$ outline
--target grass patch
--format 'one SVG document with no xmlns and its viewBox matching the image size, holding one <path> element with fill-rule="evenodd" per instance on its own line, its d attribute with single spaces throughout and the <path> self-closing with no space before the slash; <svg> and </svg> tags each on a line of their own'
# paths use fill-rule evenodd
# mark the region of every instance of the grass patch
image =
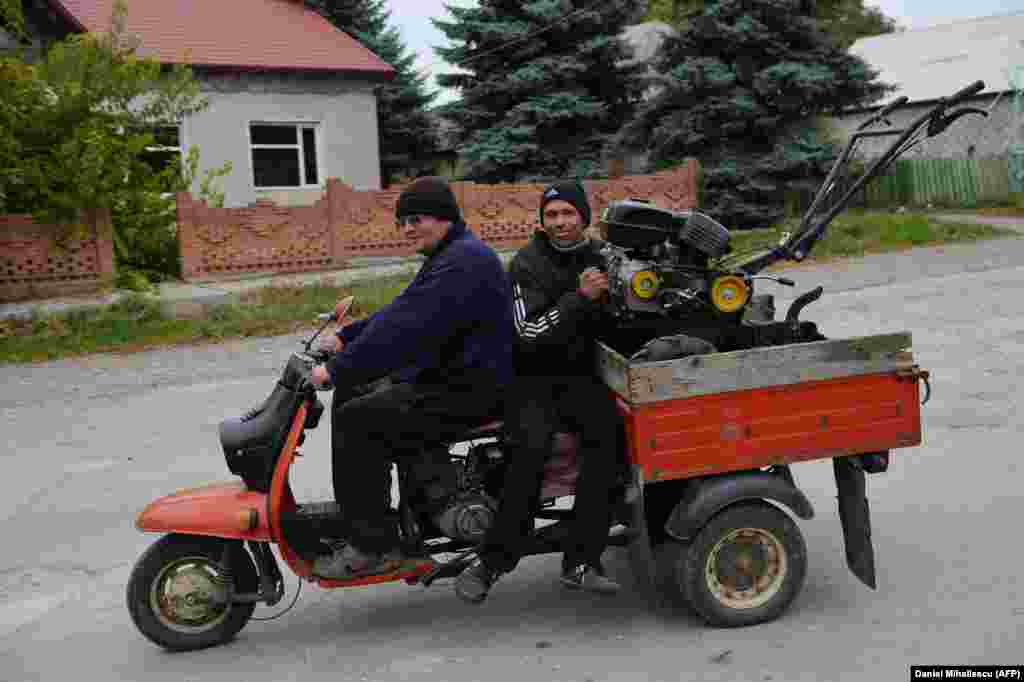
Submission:
<svg viewBox="0 0 1024 682">
<path fill-rule="evenodd" d="M 41 361 L 101 352 L 132 352 L 158 347 L 209 343 L 231 338 L 262 337 L 315 329 L 315 315 L 332 310 L 339 298 L 355 294 L 356 300 L 352 315 L 358 318 L 373 312 L 391 300 L 406 286 L 412 275 L 343 286 L 327 284 L 268 287 L 246 296 L 238 303 L 212 309 L 204 320 L 166 319 L 155 299 L 137 294 L 130 294 L 114 305 L 104 309 L 41 316 L 28 320 L 0 320 L 0 364 Z"/>
<path fill-rule="evenodd" d="M 0 321 L 0 364 L 40 361 L 100 352 L 130 352 L 157 347 L 209 343 L 231 338 L 262 337 L 313 329 L 316 314 L 331 310 L 339 299 L 348 295 L 357 296 L 353 314 L 356 318 L 370 314 L 392 300 L 410 282 L 412 274 L 341 286 L 325 281 L 312 285 L 279 285 L 262 288 L 244 296 L 239 303 L 215 308 L 202 320 L 166 319 L 153 298 L 137 293 L 130 294 L 114 305 L 102 310 L 43 316 L 24 321 Z M 817 244 L 807 262 L 817 262 L 942 243 L 968 242 L 1014 235 L 1011 231 L 983 225 L 951 223 L 930 220 L 926 215 L 858 212 L 847 212 L 831 224 L 825 238 Z M 733 232 L 733 245 L 737 253 L 777 243 L 783 231 L 796 229 L 795 221 L 771 229 Z M 792 264 L 780 263 L 776 269 Z"/>
<path fill-rule="evenodd" d="M 1009 217 L 1024 218 L 1024 206 L 995 206 L 991 207 L 980 207 L 976 209 L 966 210 L 959 209 L 952 212 L 954 213 L 962 213 L 978 215 L 982 215 L 1000 217 Z"/>
<path fill-rule="evenodd" d="M 867 254 L 897 251 L 915 247 L 951 243 L 975 242 L 988 239 L 1017 236 L 1013 231 L 993 226 L 939 221 L 922 214 L 896 214 L 856 211 L 848 211 L 831 222 L 824 238 L 815 245 L 805 262 L 820 262 L 843 258 L 857 258 Z M 732 242 L 735 254 L 777 244 L 784 231 L 796 230 L 798 221 L 789 221 L 771 229 L 733 232 Z M 793 266 L 791 262 L 776 264 L 773 269 Z"/>
</svg>

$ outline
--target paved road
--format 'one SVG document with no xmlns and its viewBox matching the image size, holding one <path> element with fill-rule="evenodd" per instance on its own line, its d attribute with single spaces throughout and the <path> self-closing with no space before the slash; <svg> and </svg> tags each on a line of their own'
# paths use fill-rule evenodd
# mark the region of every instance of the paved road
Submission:
<svg viewBox="0 0 1024 682">
<path fill-rule="evenodd" d="M 217 346 L 1 368 L 0 423 L 7 446 L 0 454 L 0 520 L 5 547 L 0 559 L 0 680 L 246 680 L 587 680 L 906 680 L 911 663 L 1024 663 L 1024 586 L 1021 581 L 1022 462 L 1020 445 L 1024 426 L 1016 397 L 1024 371 L 1024 238 L 874 257 L 859 263 L 794 269 L 800 291 L 822 283 L 828 294 L 806 312 L 829 337 L 912 330 L 916 359 L 933 373 L 934 398 L 925 408 L 925 444 L 896 453 L 890 474 L 869 479 L 880 573 L 877 593 L 862 587 L 844 567 L 830 466 L 824 462 L 801 464 L 794 472 L 819 514 L 801 525 L 810 550 L 807 585 L 789 613 L 775 623 L 742 630 L 711 630 L 686 613 L 653 612 L 634 590 L 606 600 L 561 592 L 556 583 L 558 557 L 534 557 L 498 585 L 488 603 L 476 609 L 459 603 L 446 584 L 428 590 L 398 586 L 331 592 L 305 587 L 294 609 L 277 620 L 251 623 L 230 646 L 183 655 L 167 655 L 137 634 L 124 607 L 124 585 L 132 563 L 153 539 L 133 531 L 133 516 L 149 499 L 177 488 L 227 477 L 216 439 L 216 423 L 263 399 L 295 337 L 249 340 Z M 294 474 L 301 499 L 326 499 L 329 493 L 327 433 L 314 433 Z M 610 551 L 610 569 L 623 581 L 629 578 L 622 556 Z"/>
</svg>

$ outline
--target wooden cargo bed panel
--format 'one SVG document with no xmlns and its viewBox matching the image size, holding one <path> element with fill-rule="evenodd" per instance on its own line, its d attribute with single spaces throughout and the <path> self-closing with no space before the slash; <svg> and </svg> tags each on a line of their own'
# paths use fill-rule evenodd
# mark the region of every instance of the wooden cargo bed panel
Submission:
<svg viewBox="0 0 1024 682">
<path fill-rule="evenodd" d="M 604 344 L 598 344 L 598 371 L 604 382 L 631 405 L 636 405 L 773 386 L 784 386 L 829 379 L 889 372 L 912 368 L 911 334 L 903 332 L 890 334 L 758 348 L 741 351 L 711 354 L 658 362 L 632 362 Z"/>
<path fill-rule="evenodd" d="M 921 443 L 919 390 L 916 378 L 892 373 L 843 378 L 699 397 L 638 406 L 619 403 L 627 422 L 627 431 L 635 463 L 642 467 L 646 480 L 666 480 L 917 445 Z"/>
</svg>

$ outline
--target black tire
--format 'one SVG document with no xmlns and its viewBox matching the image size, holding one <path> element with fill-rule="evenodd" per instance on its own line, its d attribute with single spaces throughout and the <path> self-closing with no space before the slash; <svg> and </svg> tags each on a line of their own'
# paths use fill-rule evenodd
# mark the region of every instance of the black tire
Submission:
<svg viewBox="0 0 1024 682">
<path fill-rule="evenodd" d="M 673 591 L 673 601 L 685 603 L 709 624 L 718 627 L 742 627 L 772 621 L 786 610 L 802 589 L 807 569 L 806 545 L 797 525 L 786 513 L 764 501 L 736 503 L 717 513 L 689 544 L 670 541 L 675 546 L 661 549 L 659 555 L 665 566 L 661 567 L 661 574 L 670 577 L 665 588 Z"/>
<path fill-rule="evenodd" d="M 246 625 L 255 607 L 254 603 L 230 603 L 224 600 L 225 592 L 211 576 L 222 578 L 219 567 L 225 543 L 236 542 L 231 561 L 235 593 L 250 593 L 258 590 L 258 575 L 251 557 L 239 542 L 209 537 L 171 534 L 165 536 L 148 548 L 135 564 L 127 585 L 127 605 L 133 621 L 142 634 L 157 645 L 172 651 L 196 650 L 229 642 Z M 187 595 L 176 597 L 174 606 L 168 604 L 162 609 L 157 594 L 162 586 L 173 582 L 173 571 L 184 577 L 179 582 L 191 590 Z M 206 597 L 201 604 L 188 603 L 198 593 Z M 211 592 L 202 593 L 204 587 Z"/>
</svg>

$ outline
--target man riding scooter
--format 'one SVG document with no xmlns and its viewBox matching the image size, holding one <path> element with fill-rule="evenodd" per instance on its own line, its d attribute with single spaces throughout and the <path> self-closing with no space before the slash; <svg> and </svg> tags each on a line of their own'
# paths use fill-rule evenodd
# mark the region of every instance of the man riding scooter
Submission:
<svg viewBox="0 0 1024 682">
<path fill-rule="evenodd" d="M 617 593 L 619 585 L 606 576 L 601 564 L 612 516 L 612 496 L 622 461 L 621 420 L 610 392 L 594 374 L 594 337 L 605 320 L 599 302 L 608 290 L 608 276 L 597 269 L 604 263 L 599 254 L 601 244 L 585 235 L 592 213 L 583 186 L 577 181 L 556 182 L 543 193 L 540 208 L 541 227 L 511 261 L 516 332 L 516 378 L 506 411 L 506 440 L 510 450 L 508 469 L 496 523 L 488 532 L 478 558 L 456 578 L 456 595 L 472 604 L 482 602 L 499 576 L 515 567 L 523 553 L 522 544 L 533 528 L 545 458 L 549 455 L 553 432 L 564 423 L 579 435 L 582 463 L 575 494 L 574 519 L 564 545 L 561 582 L 567 587 L 602 593 Z"/>
<path fill-rule="evenodd" d="M 397 374 L 402 380 L 385 389 L 344 402 L 332 421 L 332 473 L 334 493 L 345 520 L 330 554 L 317 558 L 312 571 L 322 577 L 340 579 L 402 571 L 408 560 L 400 552 L 397 526 L 389 514 L 388 493 L 380 485 L 382 463 L 399 456 L 416 456 L 426 444 L 441 442 L 494 417 L 502 407 L 505 390 L 511 381 L 514 332 L 510 281 L 496 253 L 468 230 L 450 187 L 440 178 L 419 178 L 400 194 L 395 215 L 404 234 L 427 259 L 408 287 L 388 305 L 367 318 L 346 326 L 339 333 L 339 353 L 312 372 L 312 381 L 320 387 L 329 382 L 349 396 L 349 387 Z"/>
</svg>

